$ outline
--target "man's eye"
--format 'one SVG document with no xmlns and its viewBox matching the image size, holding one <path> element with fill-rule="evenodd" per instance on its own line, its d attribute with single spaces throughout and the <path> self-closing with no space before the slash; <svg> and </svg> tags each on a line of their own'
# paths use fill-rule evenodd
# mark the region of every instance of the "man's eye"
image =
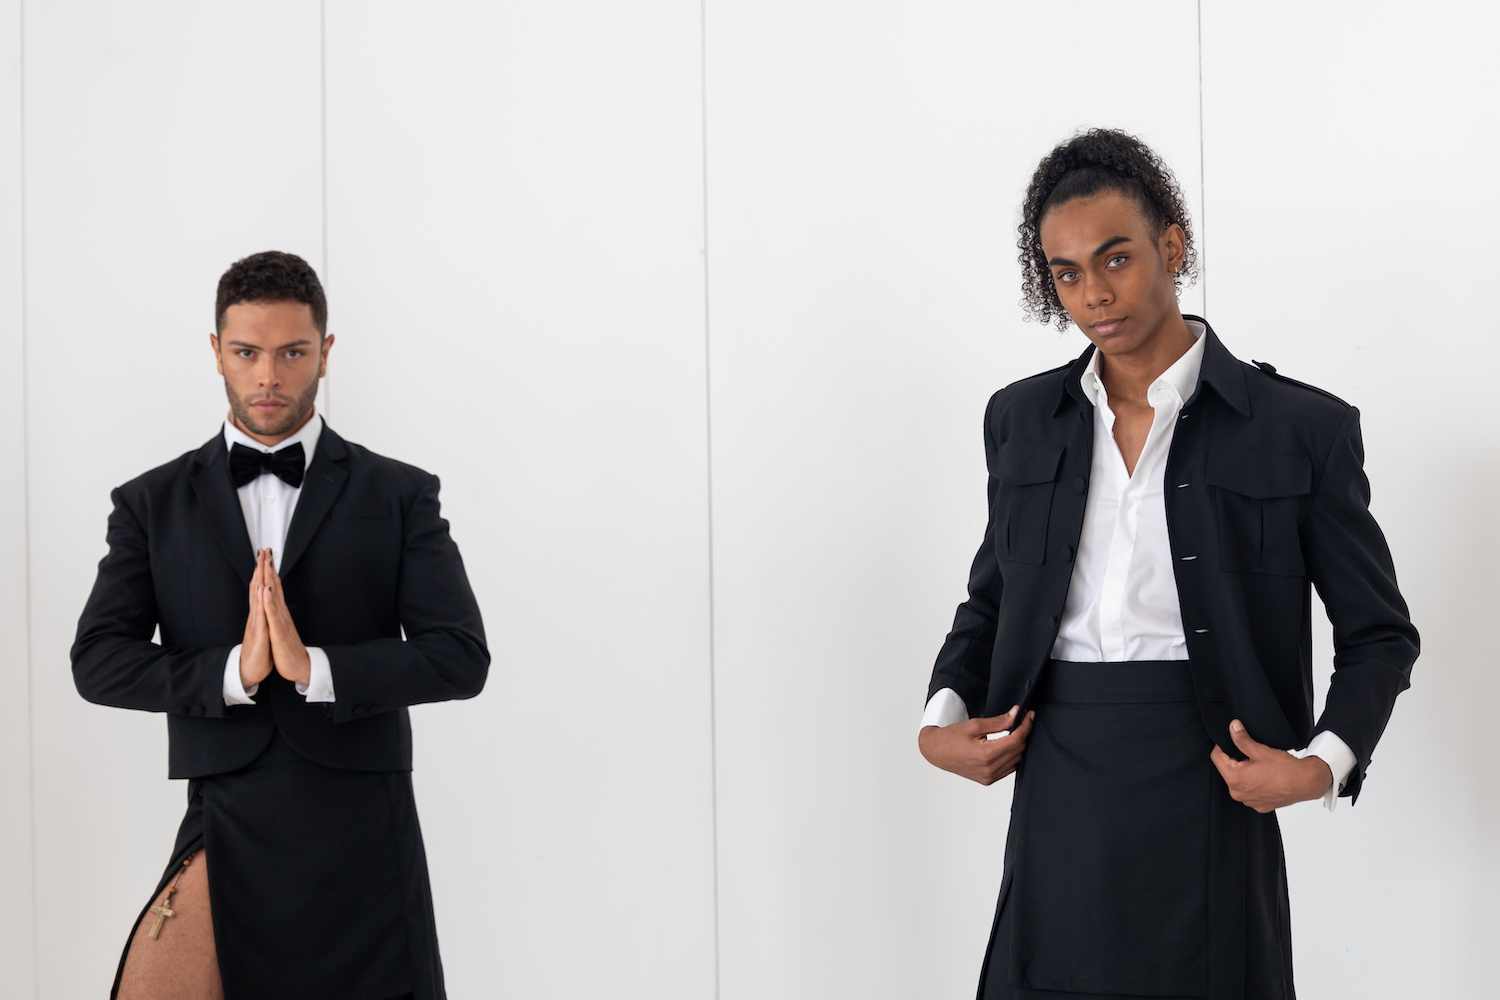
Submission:
<svg viewBox="0 0 1500 1000">
<path fill-rule="evenodd" d="M 1107 266 L 1115 267 L 1119 266 L 1128 259 L 1123 254 L 1109 259 Z"/>
<path fill-rule="evenodd" d="M 1077 279 L 1077 273 L 1072 271 L 1066 271 L 1057 275 L 1056 280 L 1061 283 L 1069 283 Z"/>
<path fill-rule="evenodd" d="M 236 352 L 237 356 L 243 359 L 251 359 L 254 355 L 253 351 L 243 349 Z"/>
<path fill-rule="evenodd" d="M 288 359 L 294 360 L 298 359 L 304 355 L 304 352 L 297 350 L 292 350 L 285 352 Z"/>
</svg>

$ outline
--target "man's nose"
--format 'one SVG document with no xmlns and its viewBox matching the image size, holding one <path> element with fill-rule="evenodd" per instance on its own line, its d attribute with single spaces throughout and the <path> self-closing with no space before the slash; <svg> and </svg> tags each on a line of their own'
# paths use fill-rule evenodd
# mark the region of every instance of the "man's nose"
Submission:
<svg viewBox="0 0 1500 1000">
<path fill-rule="evenodd" d="M 1085 304 L 1090 308 L 1098 308 L 1109 304 L 1113 301 L 1112 291 L 1106 281 L 1098 278 L 1085 278 L 1084 294 Z"/>
</svg>

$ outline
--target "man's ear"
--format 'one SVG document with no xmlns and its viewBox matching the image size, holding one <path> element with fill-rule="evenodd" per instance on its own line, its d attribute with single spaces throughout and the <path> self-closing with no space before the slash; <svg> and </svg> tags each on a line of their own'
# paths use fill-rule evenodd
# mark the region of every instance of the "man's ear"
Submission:
<svg viewBox="0 0 1500 1000">
<path fill-rule="evenodd" d="M 1184 230 L 1178 223 L 1172 223 L 1163 230 L 1159 243 L 1163 254 L 1163 261 L 1166 267 L 1171 273 L 1175 274 L 1181 269 L 1184 260 L 1186 239 Z"/>
<path fill-rule="evenodd" d="M 224 373 L 220 348 L 219 337 L 215 334 L 210 334 L 210 344 L 215 356 L 215 361 L 217 369 L 219 375 L 223 377 Z"/>
<path fill-rule="evenodd" d="M 328 356 L 335 339 L 333 335 L 329 334 L 323 337 L 320 347 L 320 366 L 318 376 L 320 378 L 326 376 Z"/>
</svg>

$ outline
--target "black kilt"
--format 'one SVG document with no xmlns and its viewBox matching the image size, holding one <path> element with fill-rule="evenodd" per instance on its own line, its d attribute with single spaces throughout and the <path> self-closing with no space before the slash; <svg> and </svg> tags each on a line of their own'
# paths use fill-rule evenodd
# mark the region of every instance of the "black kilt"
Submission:
<svg viewBox="0 0 1500 1000">
<path fill-rule="evenodd" d="M 154 900 L 176 874 L 183 859 L 196 850 L 205 849 L 216 946 L 225 1000 L 263 1000 L 268 997 L 315 1000 L 385 1000 L 407 996 L 422 1000 L 443 1000 L 445 993 L 424 847 L 418 823 L 410 771 L 344 771 L 316 764 L 298 755 L 277 733 L 257 760 L 235 772 L 190 780 L 188 808 Z"/>
<path fill-rule="evenodd" d="M 1184 661 L 1076 663 L 1054 661 L 1045 669 L 1035 705 L 1037 715 L 1016 780 L 1000 899 L 978 991 L 980 1000 L 1121 1000 L 1128 997 L 1205 997 L 1211 1000 L 1294 1000 L 1288 896 L 1282 845 L 1275 813 L 1263 815 L 1233 800 L 1209 757 L 1213 744 L 1203 723 L 1189 667 Z"/>
</svg>

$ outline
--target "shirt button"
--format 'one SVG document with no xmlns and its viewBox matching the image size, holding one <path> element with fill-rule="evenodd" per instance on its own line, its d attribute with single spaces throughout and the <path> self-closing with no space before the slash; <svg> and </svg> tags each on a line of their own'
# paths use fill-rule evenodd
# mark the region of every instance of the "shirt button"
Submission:
<svg viewBox="0 0 1500 1000">
<path fill-rule="evenodd" d="M 263 496 L 263 501 L 266 503 L 273 503 L 275 499 L 274 495 L 268 494 Z"/>
<path fill-rule="evenodd" d="M 1087 482 L 1085 478 L 1080 476 L 1074 479 L 1074 488 L 1076 493 L 1083 494 L 1087 492 Z"/>
</svg>

